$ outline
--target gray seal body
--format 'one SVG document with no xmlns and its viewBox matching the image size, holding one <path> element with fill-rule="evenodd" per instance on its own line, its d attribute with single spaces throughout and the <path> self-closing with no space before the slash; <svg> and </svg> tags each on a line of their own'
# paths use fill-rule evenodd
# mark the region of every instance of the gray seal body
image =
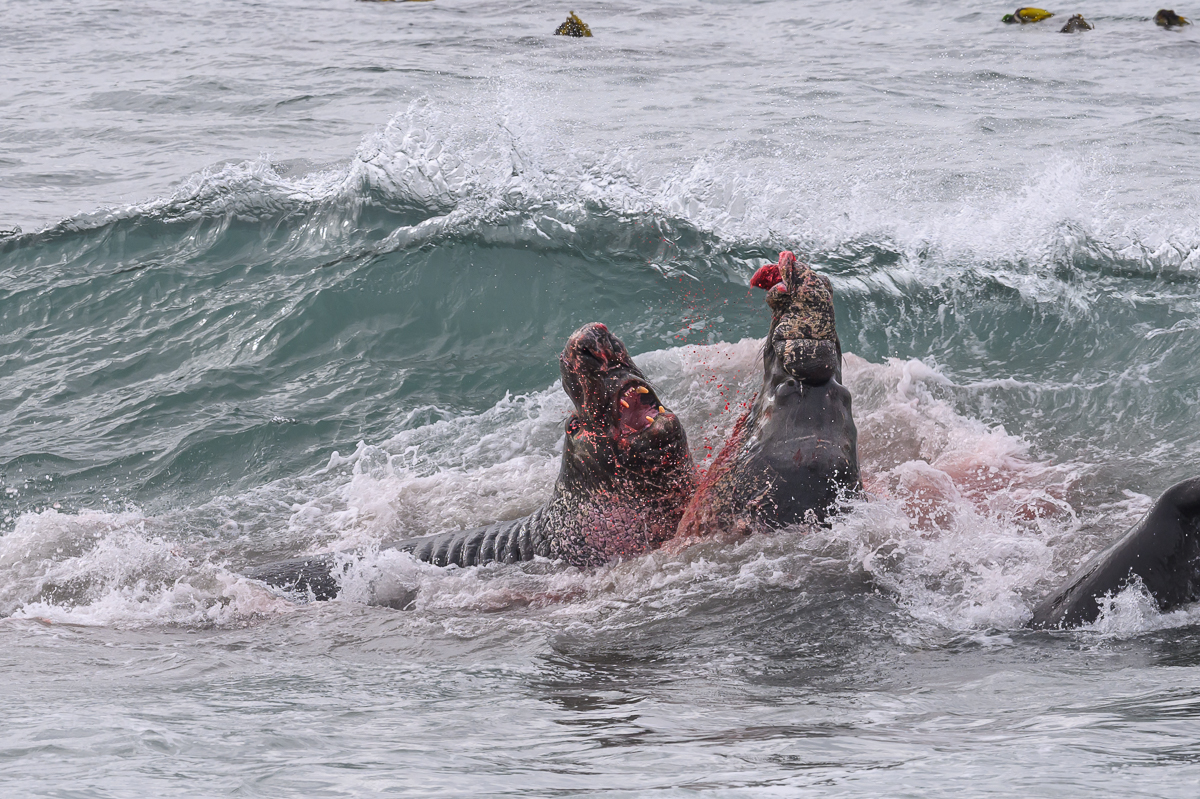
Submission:
<svg viewBox="0 0 1200 799">
<path fill-rule="evenodd" d="M 1200 476 L 1176 484 L 1163 493 L 1145 517 L 1120 539 L 1094 557 L 1067 580 L 1065 584 L 1036 607 L 1028 626 L 1036 628 L 1068 628 L 1092 622 L 1100 615 L 1100 599 L 1122 590 L 1135 578 L 1139 579 L 1163 611 L 1200 599 Z"/>
<path fill-rule="evenodd" d="M 761 267 L 751 284 L 768 289 L 767 302 L 774 314 L 763 350 L 763 383 L 750 409 L 737 423 L 685 513 L 679 529 L 682 537 L 699 537 L 724 531 L 747 533 L 805 522 L 822 521 L 836 509 L 842 497 L 862 489 L 857 454 L 857 432 L 851 410 L 851 394 L 842 383 L 842 354 L 835 323 L 831 282 L 784 250 L 777 264 Z"/>
</svg>

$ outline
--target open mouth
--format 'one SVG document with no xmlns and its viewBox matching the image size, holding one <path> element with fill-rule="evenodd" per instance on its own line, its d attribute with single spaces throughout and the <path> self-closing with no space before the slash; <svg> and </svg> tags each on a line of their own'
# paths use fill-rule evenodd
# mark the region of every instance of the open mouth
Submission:
<svg viewBox="0 0 1200 799">
<path fill-rule="evenodd" d="M 638 433 L 652 426 L 660 414 L 667 413 L 652 390 L 646 385 L 636 382 L 632 382 L 625 385 L 618 396 L 618 418 L 615 432 L 621 437 Z"/>
</svg>

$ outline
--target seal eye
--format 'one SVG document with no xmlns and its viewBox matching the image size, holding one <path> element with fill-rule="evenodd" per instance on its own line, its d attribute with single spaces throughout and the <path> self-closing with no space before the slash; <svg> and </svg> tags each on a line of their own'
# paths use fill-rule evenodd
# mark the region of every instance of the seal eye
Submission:
<svg viewBox="0 0 1200 799">
<path fill-rule="evenodd" d="M 573 436 L 577 433 L 581 426 L 581 424 L 578 418 L 573 415 L 567 422 L 565 430 L 567 436 Z"/>
</svg>

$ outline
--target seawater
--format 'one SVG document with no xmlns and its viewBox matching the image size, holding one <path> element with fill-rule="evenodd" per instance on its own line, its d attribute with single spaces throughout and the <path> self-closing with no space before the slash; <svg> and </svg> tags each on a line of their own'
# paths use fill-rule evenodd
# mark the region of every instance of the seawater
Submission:
<svg viewBox="0 0 1200 799">
<path fill-rule="evenodd" d="M 0 785 L 9 797 L 279 796 L 1195 796 L 1200 779 L 1200 608 L 1161 614 L 1136 590 L 1111 598 L 1095 625 L 1066 634 L 1023 631 L 1032 606 L 1070 571 L 1138 519 L 1159 492 L 1200 467 L 1200 86 L 1192 80 L 1200 33 L 1156 29 L 1151 6 L 1101 0 L 1033 26 L 1000 25 L 1010 6 L 924 2 L 690 2 L 573 4 L 596 37 L 577 41 L 549 35 L 571 9 L 549 3 L 103 2 L 72 6 L 8 0 L 0 101 L 0 431 Z M 385 550 L 387 542 L 529 513 L 551 489 L 568 407 L 554 356 L 577 325 L 602 320 L 618 333 L 687 427 L 697 463 L 707 463 L 756 389 L 767 309 L 747 277 L 787 247 L 832 278 L 869 497 L 831 526 L 661 552 L 584 573 L 543 562 L 442 571 Z M 246 566 L 311 552 L 364 551 L 339 602 L 298 604 L 240 576 Z M 1081 11 L 1096 29 L 1062 36 L 1061 20 Z"/>
</svg>

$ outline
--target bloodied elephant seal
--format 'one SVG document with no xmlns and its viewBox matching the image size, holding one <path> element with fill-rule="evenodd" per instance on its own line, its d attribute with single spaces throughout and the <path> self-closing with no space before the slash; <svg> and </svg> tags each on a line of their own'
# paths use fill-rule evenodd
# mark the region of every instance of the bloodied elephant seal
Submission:
<svg viewBox="0 0 1200 799">
<path fill-rule="evenodd" d="M 750 284 L 766 289 L 772 320 L 762 353 L 763 375 L 761 387 L 749 411 L 738 420 L 731 435 L 704 478 L 680 525 L 681 538 L 695 537 L 726 530 L 745 532 L 780 527 L 799 522 L 824 520 L 845 496 L 861 489 L 857 452 L 857 432 L 851 413 L 851 395 L 842 383 L 842 352 L 836 329 L 832 289 L 829 280 L 784 251 L 777 262 L 758 269 Z"/>
<path fill-rule="evenodd" d="M 630 356 L 624 344 L 602 324 L 592 322 L 572 334 L 559 358 L 563 387 L 575 406 L 565 425 L 564 447 L 559 475 L 547 502 L 528 516 L 468 530 L 449 532 L 401 542 L 394 546 L 434 565 L 473 566 L 493 561 L 514 562 L 541 556 L 584 567 L 643 554 L 672 537 L 695 486 L 695 474 L 684 430 L 677 416 L 668 409 Z M 329 554 L 269 564 L 250 570 L 249 575 L 281 589 L 312 593 L 316 599 L 330 599 L 340 591 L 339 570 L 348 559 Z"/>
</svg>

